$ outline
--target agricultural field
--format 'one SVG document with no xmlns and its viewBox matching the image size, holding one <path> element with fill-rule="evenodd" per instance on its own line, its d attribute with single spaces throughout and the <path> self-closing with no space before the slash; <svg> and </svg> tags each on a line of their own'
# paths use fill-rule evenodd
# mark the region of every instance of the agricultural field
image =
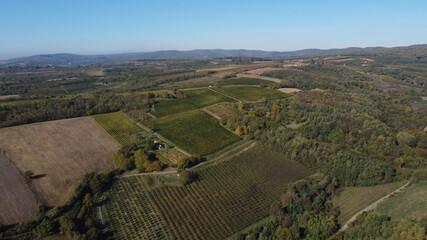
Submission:
<svg viewBox="0 0 427 240">
<path fill-rule="evenodd" d="M 233 102 L 234 100 L 229 98 L 225 96 L 214 92 L 208 89 L 200 89 L 194 90 L 185 91 L 185 97 L 171 100 L 163 100 L 158 103 L 154 106 L 155 110 L 150 112 L 157 117 L 161 117 L 196 109 L 208 106 L 216 103 L 223 102 Z"/>
<path fill-rule="evenodd" d="M 176 164 L 178 159 L 180 159 L 186 157 L 187 157 L 187 155 L 176 148 L 172 148 L 168 147 L 155 152 L 158 154 L 169 160 L 172 164 Z"/>
<path fill-rule="evenodd" d="M 120 112 L 111 113 L 96 115 L 92 116 L 95 121 L 122 146 L 128 146 L 140 143 L 138 139 L 134 134 L 144 130 L 138 126 L 130 120 Z"/>
<path fill-rule="evenodd" d="M 194 110 L 151 120 L 145 122 L 146 125 L 151 127 L 163 136 L 185 150 L 193 154 L 203 156 L 213 153 L 231 144 L 240 140 L 240 138 L 219 125 L 218 120 L 203 111 Z"/>
<path fill-rule="evenodd" d="M 340 209 L 340 214 L 338 220 L 339 223 L 343 224 L 347 222 L 351 217 L 367 207 L 378 200 L 402 186 L 407 182 L 403 181 L 388 184 L 380 185 L 365 187 L 350 187 L 346 188 L 336 197 L 331 202 Z"/>
<path fill-rule="evenodd" d="M 123 178 L 115 182 L 111 188 L 104 196 L 108 203 L 101 207 L 104 221 L 108 232 L 112 233 L 111 239 L 167 239 L 169 235 L 169 231 L 165 222 L 149 196 L 147 179 L 143 177 L 129 177 L 127 178 Z"/>
<path fill-rule="evenodd" d="M 1 195 L 0 200 L 0 225 L 6 225 L 15 224 L 21 221 L 36 217 L 38 210 L 37 202 L 34 195 L 25 182 L 25 180 L 17 169 L 0 153 L 0 191 Z"/>
<path fill-rule="evenodd" d="M 31 183 L 34 190 L 43 203 L 48 206 L 57 206 L 62 204 L 68 199 L 76 184 L 83 175 L 90 172 L 97 172 L 114 168 L 111 159 L 113 154 L 120 146 L 94 122 L 92 118 L 88 117 L 82 118 L 77 118 L 38 123 L 0 129 L 0 145 L 5 157 L 10 160 L 17 169 L 22 173 L 26 171 L 32 171 L 36 177 Z"/>
<path fill-rule="evenodd" d="M 214 89 L 218 91 L 225 94 L 240 100 L 243 101 L 258 101 L 263 99 L 264 98 L 267 100 L 282 98 L 288 97 L 289 95 L 284 93 L 277 90 L 270 89 L 266 88 L 252 87 L 220 87 Z"/>
<path fill-rule="evenodd" d="M 174 186 L 170 184 L 160 184 L 154 181 L 147 176 L 136 176 L 118 179 L 106 194 L 107 200 L 102 208 L 107 220 L 107 227 L 117 239 L 136 237 L 150 239 L 224 239 L 262 219 L 268 216 L 271 204 L 277 201 L 287 187 L 287 183 L 292 182 L 310 175 L 312 171 L 295 162 L 287 160 L 283 155 L 272 151 L 260 144 L 256 145 L 229 158 L 195 170 L 199 176 L 199 180 L 185 186 Z"/>
<path fill-rule="evenodd" d="M 268 86 L 272 85 L 273 83 L 273 82 L 265 80 L 255 78 L 247 77 L 242 77 L 238 78 L 233 78 L 222 80 L 218 82 L 219 84 L 224 86 L 229 85 L 257 85 L 264 84 Z"/>
<path fill-rule="evenodd" d="M 227 119 L 235 117 L 239 116 L 238 115 L 238 113 L 234 110 L 225 104 L 214 104 L 216 105 L 212 105 L 205 108 L 209 113 L 217 118 L 222 118 Z"/>
<path fill-rule="evenodd" d="M 408 217 L 420 218 L 426 215 L 427 209 L 427 181 L 421 181 L 413 186 L 398 194 L 392 198 L 387 200 L 375 210 L 379 214 L 383 214 L 389 216 L 394 220 L 397 220 Z"/>
</svg>

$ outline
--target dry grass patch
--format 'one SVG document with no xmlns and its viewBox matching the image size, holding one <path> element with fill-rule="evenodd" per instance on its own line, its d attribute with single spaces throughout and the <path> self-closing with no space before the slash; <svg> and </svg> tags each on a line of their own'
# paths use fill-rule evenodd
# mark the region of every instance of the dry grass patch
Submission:
<svg viewBox="0 0 427 240">
<path fill-rule="evenodd" d="M 257 75 L 259 75 L 265 72 L 279 70 L 283 70 L 283 68 L 276 68 L 270 67 L 266 67 L 264 68 L 260 68 L 247 71 L 245 73 Z"/>
<path fill-rule="evenodd" d="M 295 88 L 281 88 L 279 89 L 278 90 L 285 93 L 294 93 L 302 91 L 302 90 Z"/>
<path fill-rule="evenodd" d="M 57 206 L 64 203 L 72 192 L 77 181 L 86 173 L 108 169 L 113 167 L 111 159 L 113 152 L 119 148 L 119 145 L 89 117 L 85 117 L 32 124 L 0 129 L 0 146 L 5 152 L 5 156 L 22 172 L 29 170 L 33 171 L 35 175 L 40 175 L 41 177 L 32 181 L 32 185 L 44 204 L 51 206 Z"/>
<path fill-rule="evenodd" d="M 20 97 L 20 95 L 2 95 L 4 96 L 0 96 L 0 100 L 6 100 L 15 99 Z"/>
</svg>

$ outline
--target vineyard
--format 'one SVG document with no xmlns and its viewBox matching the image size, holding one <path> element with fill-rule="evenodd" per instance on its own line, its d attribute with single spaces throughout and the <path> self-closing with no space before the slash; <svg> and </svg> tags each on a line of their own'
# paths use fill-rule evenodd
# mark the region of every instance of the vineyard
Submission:
<svg viewBox="0 0 427 240">
<path fill-rule="evenodd" d="M 128 119 L 120 112 L 116 112 L 110 113 L 105 114 L 95 115 L 93 117 L 94 120 L 120 144 L 123 146 L 127 146 L 140 143 L 139 142 L 138 138 L 133 134 L 143 131 L 140 127 L 135 124 Z"/>
<path fill-rule="evenodd" d="M 172 100 L 163 100 L 156 104 L 155 104 L 154 108 L 155 110 L 151 113 L 157 117 L 161 117 L 169 115 L 183 112 L 200 108 L 208 106 L 216 103 L 223 102 L 234 102 L 234 100 L 222 95 L 209 90 L 210 89 L 202 89 L 198 90 L 185 91 L 185 97 L 180 98 Z"/>
<path fill-rule="evenodd" d="M 168 147 L 161 150 L 157 151 L 157 153 L 166 158 L 174 164 L 176 164 L 177 160 L 181 158 L 187 157 L 187 155 L 176 148 L 172 148 Z"/>
<path fill-rule="evenodd" d="M 166 239 L 169 234 L 168 230 L 159 213 L 153 206 L 147 192 L 148 187 L 145 181 L 139 178 L 122 178 L 114 184 L 110 190 L 103 196 L 107 199 L 108 203 L 102 207 L 103 219 L 108 227 L 107 230 L 112 233 L 111 239 Z M 138 191 L 133 190 L 138 189 Z"/>
<path fill-rule="evenodd" d="M 269 86 L 274 84 L 275 83 L 271 81 L 254 78 L 247 77 L 243 77 L 241 78 L 232 78 L 219 81 L 219 84 L 222 85 L 258 85 L 263 84 Z"/>
<path fill-rule="evenodd" d="M 185 150 L 193 154 L 204 156 L 215 152 L 231 144 L 240 140 L 241 138 L 226 130 L 225 128 L 221 127 L 217 119 L 202 111 L 194 110 L 147 121 L 146 125 L 151 127 L 157 131 L 163 136 Z"/>
<path fill-rule="evenodd" d="M 213 165 L 196 170 L 200 179 L 187 186 L 171 186 L 167 185 L 150 187 L 146 184 L 148 176 L 136 176 L 118 180 L 107 194 L 109 198 L 103 210 L 110 220 L 107 224 L 114 236 L 136 236 L 140 238 L 146 238 L 150 236 L 160 239 L 168 237 L 174 239 L 223 239 L 237 232 L 269 215 L 269 207 L 285 192 L 287 183 L 294 181 L 309 175 L 311 171 L 295 162 L 285 159 L 283 155 L 269 150 L 263 145 L 258 144 L 253 147 L 226 161 L 220 161 Z"/>
</svg>

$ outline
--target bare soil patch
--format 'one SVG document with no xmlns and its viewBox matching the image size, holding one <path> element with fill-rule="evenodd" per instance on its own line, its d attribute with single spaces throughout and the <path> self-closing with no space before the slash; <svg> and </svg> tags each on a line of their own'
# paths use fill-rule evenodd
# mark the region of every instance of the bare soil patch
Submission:
<svg viewBox="0 0 427 240">
<path fill-rule="evenodd" d="M 92 69 L 88 71 L 87 70 L 87 74 L 90 76 L 104 76 L 105 74 L 104 75 L 104 70 L 102 69 Z"/>
<path fill-rule="evenodd" d="M 294 93 L 302 91 L 302 90 L 295 88 L 281 88 L 279 89 L 278 90 L 285 93 Z"/>
<path fill-rule="evenodd" d="M 0 96 L 0 100 L 6 100 L 19 98 L 20 95 L 2 95 L 4 96 Z"/>
<path fill-rule="evenodd" d="M 251 74 L 259 75 L 265 72 L 280 70 L 283 70 L 283 68 L 276 68 L 270 67 L 267 67 L 263 68 L 256 69 L 250 70 L 245 72 Z"/>
<path fill-rule="evenodd" d="M 212 71 L 220 71 L 236 68 L 242 66 L 240 65 L 227 65 L 227 66 L 212 68 L 208 68 L 198 69 L 197 72 Z"/>
<path fill-rule="evenodd" d="M 311 89 L 310 91 L 323 92 L 328 91 L 323 89 L 317 88 L 313 88 L 315 89 Z"/>
<path fill-rule="evenodd" d="M 241 74 L 236 74 L 236 77 L 239 78 L 245 78 L 249 77 L 265 80 L 274 82 L 278 83 L 282 83 L 282 80 L 280 79 L 270 77 L 255 75 L 256 74 L 251 74 L 239 73 Z"/>
<path fill-rule="evenodd" d="M 29 188 L 24 179 L 16 168 L 0 153 L 0 220 L 0 224 L 6 225 L 15 224 L 21 221 L 35 217 L 37 214 L 37 203 L 34 195 Z"/>
<path fill-rule="evenodd" d="M 296 67 L 298 67 L 303 66 L 308 64 L 306 63 L 305 63 L 302 61 L 294 61 L 292 62 L 287 62 L 282 65 L 283 68 Z"/>
<path fill-rule="evenodd" d="M 113 152 L 120 146 L 89 117 L 77 118 L 39 123 L 0 129 L 0 146 L 5 152 L 5 156 L 17 167 L 20 172 L 24 172 L 30 170 L 41 177 L 32 181 L 32 185 L 44 204 L 51 206 L 57 206 L 63 204 L 68 198 L 72 192 L 75 185 L 82 176 L 87 173 L 109 169 L 113 167 L 111 159 Z"/>
</svg>

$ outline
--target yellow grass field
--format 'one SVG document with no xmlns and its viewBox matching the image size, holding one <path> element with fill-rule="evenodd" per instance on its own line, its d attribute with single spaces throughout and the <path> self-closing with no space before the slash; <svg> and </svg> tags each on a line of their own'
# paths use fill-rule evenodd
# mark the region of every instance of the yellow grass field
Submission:
<svg viewBox="0 0 427 240">
<path fill-rule="evenodd" d="M 50 206 L 57 206 L 63 204 L 69 197 L 79 179 L 86 173 L 100 171 L 113 168 L 111 159 L 114 151 L 119 150 L 119 145 L 103 130 L 97 125 L 91 117 L 79 118 L 60 120 L 0 129 L 0 147 L 6 158 L 10 160 L 17 169 L 22 173 L 29 170 L 33 171 L 38 177 L 31 182 L 33 188 L 44 204 Z"/>
</svg>

